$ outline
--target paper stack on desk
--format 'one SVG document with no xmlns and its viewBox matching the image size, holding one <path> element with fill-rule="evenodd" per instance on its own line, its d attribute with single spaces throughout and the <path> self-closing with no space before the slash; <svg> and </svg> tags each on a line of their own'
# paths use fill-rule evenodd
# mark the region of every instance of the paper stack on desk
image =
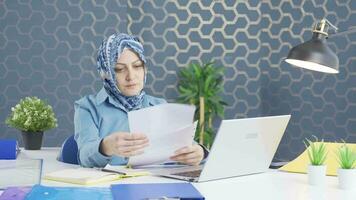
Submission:
<svg viewBox="0 0 356 200">
<path fill-rule="evenodd" d="M 101 183 L 106 182 L 114 181 L 125 178 L 141 176 L 149 175 L 148 171 L 128 171 L 123 172 L 119 170 L 113 170 L 106 167 L 106 169 L 94 168 L 81 168 L 65 169 L 57 171 L 52 172 L 45 174 L 44 179 L 54 181 L 64 182 L 69 183 L 83 185 L 89 185 Z M 120 166 L 123 168 L 125 166 Z"/>
<path fill-rule="evenodd" d="M 142 133 L 146 134 L 149 140 L 149 145 L 145 150 L 144 154 L 136 156 L 130 157 L 129 164 L 133 166 L 161 163 L 169 160 L 169 157 L 173 155 L 176 150 L 185 146 L 192 145 L 197 123 L 193 123 L 194 114 L 196 106 L 190 105 L 167 103 L 134 111 L 128 113 L 130 132 L 137 133 Z"/>
<path fill-rule="evenodd" d="M 39 184 L 41 180 L 42 168 L 42 162 L 44 162 L 40 159 L 21 159 L 19 160 L 0 160 L 0 188 L 4 188 L 14 186 L 30 186 L 35 184 Z"/>
<path fill-rule="evenodd" d="M 48 180 L 64 182 L 68 183 L 84 185 L 88 185 L 100 183 L 104 182 L 117 180 L 121 178 L 120 174 L 109 172 L 104 172 L 97 169 L 89 168 L 77 168 L 75 169 L 65 169 L 49 173 L 44 176 L 44 179 Z"/>
</svg>

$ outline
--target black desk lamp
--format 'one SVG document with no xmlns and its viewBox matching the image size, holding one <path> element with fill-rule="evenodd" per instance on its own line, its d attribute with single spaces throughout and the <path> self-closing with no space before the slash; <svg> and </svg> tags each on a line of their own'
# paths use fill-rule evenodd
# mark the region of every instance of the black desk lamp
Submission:
<svg viewBox="0 0 356 200">
<path fill-rule="evenodd" d="M 332 24 L 326 19 L 322 19 L 321 21 L 314 26 L 312 38 L 308 41 L 298 45 L 292 48 L 289 53 L 285 60 L 286 62 L 295 66 L 305 68 L 311 70 L 327 73 L 332 73 L 334 74 L 339 73 L 339 62 L 338 58 L 334 52 L 327 46 L 326 39 L 329 37 L 328 32 L 329 27 L 333 28 L 336 32 L 338 28 Z M 356 29 L 352 29 L 347 31 L 342 32 L 331 35 L 331 36 L 342 35 L 349 33 L 356 32 Z"/>
</svg>

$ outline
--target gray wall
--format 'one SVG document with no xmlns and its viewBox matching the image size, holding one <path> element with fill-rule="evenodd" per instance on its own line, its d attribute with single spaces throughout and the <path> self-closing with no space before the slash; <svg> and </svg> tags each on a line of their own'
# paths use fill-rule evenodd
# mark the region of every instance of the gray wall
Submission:
<svg viewBox="0 0 356 200">
<path fill-rule="evenodd" d="M 192 62 L 208 61 L 212 59 L 218 64 L 226 67 L 223 97 L 229 104 L 226 108 L 225 118 L 236 118 L 283 114 L 292 114 L 292 118 L 276 155 L 277 159 L 292 159 L 304 149 L 303 139 L 315 135 L 328 141 L 343 140 L 356 143 L 356 34 L 330 38 L 329 43 L 332 49 L 336 51 L 340 59 L 340 73 L 336 75 L 324 74 L 295 68 L 282 61 L 291 47 L 310 38 L 312 24 L 325 16 L 342 31 L 356 25 L 356 1 L 349 0 L 327 1 L 320 0 L 268 1 L 190 1 L 186 0 L 174 1 L 79 1 L 23 1 L 7 0 L 0 3 L 0 136 L 8 138 L 17 138 L 21 141 L 19 131 L 6 127 L 4 121 L 11 107 L 25 96 L 34 95 L 47 100 L 53 106 L 59 120 L 59 127 L 48 132 L 45 136 L 44 146 L 59 146 L 66 137 L 73 133 L 73 102 L 82 96 L 96 92 L 102 86 L 95 68 L 96 50 L 103 38 L 116 31 L 136 34 L 143 40 L 149 64 L 148 83 L 146 89 L 149 94 L 166 98 L 169 102 L 174 102 L 177 97 L 177 72 Z"/>
</svg>

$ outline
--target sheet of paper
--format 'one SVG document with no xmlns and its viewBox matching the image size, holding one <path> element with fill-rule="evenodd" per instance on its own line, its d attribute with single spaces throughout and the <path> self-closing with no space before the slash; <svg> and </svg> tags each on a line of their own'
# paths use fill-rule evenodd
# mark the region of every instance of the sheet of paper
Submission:
<svg viewBox="0 0 356 200">
<path fill-rule="evenodd" d="M 97 169 L 89 168 L 77 168 L 75 169 L 65 169 L 49 173 L 44 176 L 45 179 L 52 179 L 50 180 L 57 179 L 74 179 L 72 180 L 78 179 L 83 180 L 98 179 L 103 177 L 106 176 L 114 174 L 115 173 L 110 173 L 101 171 Z"/>
<path fill-rule="evenodd" d="M 134 166 L 161 163 L 169 160 L 169 157 L 173 155 L 176 150 L 185 146 L 191 145 L 193 141 L 197 123 L 192 123 L 194 117 L 195 107 L 193 106 L 181 104 L 163 104 L 151 107 L 130 112 L 128 114 L 130 130 L 132 132 L 145 133 L 148 137 L 150 142 L 149 146 L 145 149 L 145 153 L 137 156 L 130 157 L 129 164 Z"/>
<path fill-rule="evenodd" d="M 117 173 L 109 172 L 105 172 L 98 169 L 90 168 L 78 168 L 74 169 L 65 169 L 48 173 L 44 176 L 44 179 L 54 181 L 76 184 L 85 185 L 95 184 L 97 183 L 110 181 L 117 180 L 121 178 Z"/>
<path fill-rule="evenodd" d="M 162 132 L 171 132 L 186 126 L 192 124 L 194 118 L 195 106 L 191 105 L 180 104 L 170 103 L 166 103 L 134 111 L 129 112 L 128 115 L 130 131 L 134 133 L 135 132 L 145 133 L 150 136 L 158 135 Z"/>
<path fill-rule="evenodd" d="M 162 163 L 169 160 L 169 157 L 173 156 L 175 151 L 183 147 L 191 145 L 193 141 L 197 122 L 189 125 L 178 130 L 158 135 L 155 135 L 155 137 L 149 138 L 151 144 L 145 149 L 145 153 L 140 155 L 134 156 L 129 158 L 129 164 L 135 166 L 140 165 L 144 165 L 158 163 Z"/>
<path fill-rule="evenodd" d="M 30 186 L 35 184 L 39 184 L 40 182 L 42 170 L 42 160 L 40 159 L 22 159 L 18 160 L 0 160 L 0 188 L 4 188 L 14 186 Z"/>
</svg>

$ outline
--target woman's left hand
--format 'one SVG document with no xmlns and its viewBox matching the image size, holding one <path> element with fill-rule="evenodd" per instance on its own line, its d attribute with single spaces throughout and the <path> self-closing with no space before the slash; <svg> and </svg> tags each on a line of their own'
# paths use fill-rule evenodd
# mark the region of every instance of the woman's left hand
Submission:
<svg viewBox="0 0 356 200">
<path fill-rule="evenodd" d="M 204 156 L 204 152 L 203 148 L 199 145 L 197 144 L 195 144 L 191 146 L 184 147 L 176 151 L 175 150 L 175 154 L 169 159 L 185 164 L 190 165 L 199 165 L 202 160 Z"/>
</svg>

